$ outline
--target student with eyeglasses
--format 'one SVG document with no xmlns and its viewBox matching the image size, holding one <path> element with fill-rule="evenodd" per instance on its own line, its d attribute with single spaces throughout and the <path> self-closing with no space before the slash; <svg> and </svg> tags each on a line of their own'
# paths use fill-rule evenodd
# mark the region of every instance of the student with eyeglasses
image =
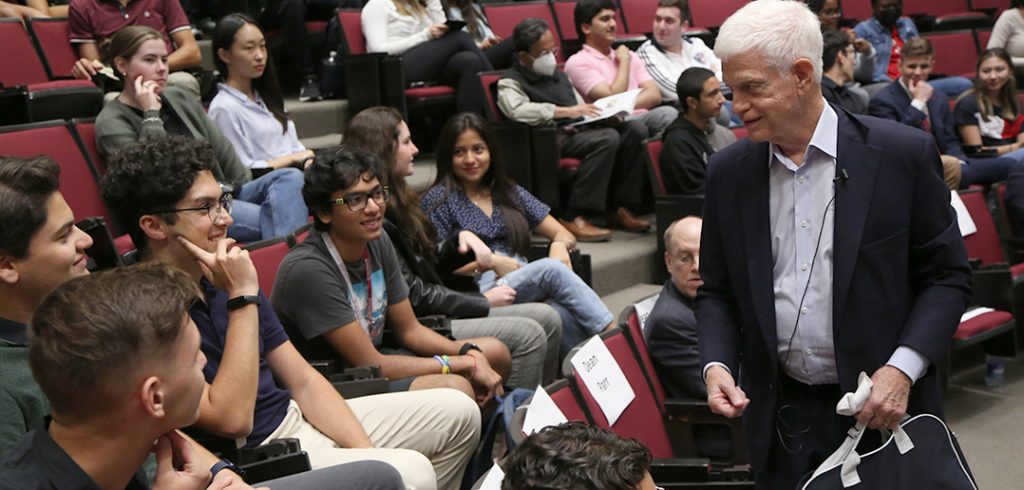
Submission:
<svg viewBox="0 0 1024 490">
<path fill-rule="evenodd" d="M 307 206 L 314 212 L 314 228 L 307 239 L 289 253 L 280 266 L 271 300 L 286 328 L 300 335 L 293 335 L 300 351 L 314 359 L 333 359 L 339 356 L 347 364 L 353 366 L 379 365 L 393 392 L 413 391 L 434 388 L 451 388 L 461 391 L 481 404 L 502 393 L 502 380 L 508 376 L 509 350 L 493 336 L 452 341 L 419 323 L 408 299 L 409 291 L 390 240 L 383 230 L 384 215 L 389 196 L 388 189 L 380 183 L 378 159 L 367 152 L 343 146 L 325 151 L 307 171 L 303 193 Z M 390 325 L 399 348 L 383 346 L 383 328 Z M 494 365 L 504 366 L 499 374 Z"/>
</svg>

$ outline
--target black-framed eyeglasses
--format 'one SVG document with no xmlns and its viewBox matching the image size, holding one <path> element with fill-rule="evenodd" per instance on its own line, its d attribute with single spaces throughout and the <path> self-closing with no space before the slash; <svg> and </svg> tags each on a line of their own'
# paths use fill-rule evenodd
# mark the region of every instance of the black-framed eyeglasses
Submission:
<svg viewBox="0 0 1024 490">
<path fill-rule="evenodd" d="M 367 206 L 370 198 L 379 205 L 383 205 L 389 200 L 390 194 L 387 186 L 383 186 L 377 188 L 370 192 L 360 192 L 348 194 L 341 198 L 331 200 L 331 204 L 340 205 L 345 204 L 350 211 L 356 212 L 364 210 Z"/>
<path fill-rule="evenodd" d="M 173 213 L 191 211 L 203 211 L 207 214 L 211 221 L 215 223 L 225 216 L 230 215 L 232 207 L 233 199 L 232 194 L 225 193 L 216 201 L 212 201 L 207 203 L 202 206 L 189 208 L 173 208 L 156 210 L 149 214 L 158 214 Z"/>
</svg>

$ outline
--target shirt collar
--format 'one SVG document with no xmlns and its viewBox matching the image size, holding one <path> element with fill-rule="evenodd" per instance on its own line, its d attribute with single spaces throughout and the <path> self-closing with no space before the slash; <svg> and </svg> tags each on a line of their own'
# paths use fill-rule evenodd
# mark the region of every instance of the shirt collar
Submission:
<svg viewBox="0 0 1024 490">
<path fill-rule="evenodd" d="M 824 108 L 820 116 L 805 153 L 805 162 L 808 161 L 807 157 L 813 148 L 827 155 L 834 160 L 837 154 L 838 124 L 838 115 L 828 102 L 824 100 Z M 777 161 L 781 164 L 791 161 L 781 150 L 778 146 L 773 143 L 769 145 L 769 167 Z"/>
<path fill-rule="evenodd" d="M 0 341 L 19 346 L 27 345 L 27 326 L 24 324 L 0 317 Z"/>
<path fill-rule="evenodd" d="M 583 44 L 581 49 L 584 51 L 589 52 L 593 55 L 602 57 L 610 60 L 615 61 L 615 53 L 614 49 L 610 50 L 608 54 L 602 53 L 595 48 L 586 44 Z"/>
<path fill-rule="evenodd" d="M 255 101 L 250 100 L 246 94 L 225 83 L 218 83 L 218 90 L 223 91 L 244 103 L 250 103 L 254 102 L 262 106 L 262 101 L 258 92 L 254 90 Z"/>
</svg>

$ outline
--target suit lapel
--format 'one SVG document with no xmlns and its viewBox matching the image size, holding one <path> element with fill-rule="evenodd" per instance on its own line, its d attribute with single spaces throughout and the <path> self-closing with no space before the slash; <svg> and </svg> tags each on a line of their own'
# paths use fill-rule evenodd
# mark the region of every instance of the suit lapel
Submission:
<svg viewBox="0 0 1024 490">
<path fill-rule="evenodd" d="M 756 317 L 772 356 L 776 354 L 776 322 L 774 296 L 773 265 L 771 247 L 769 194 L 768 144 L 752 144 L 748 153 L 744 158 L 746 165 L 742 174 L 742 181 L 740 194 L 742 201 L 739 206 L 743 218 L 744 242 L 753 304 Z"/>
<path fill-rule="evenodd" d="M 833 329 L 842 324 L 840 320 L 844 315 L 847 296 L 871 201 L 881 156 L 880 148 L 866 144 L 866 129 L 841 109 L 836 109 L 839 116 L 837 151 L 837 176 L 845 169 L 849 178 L 844 182 L 836 184 L 836 202 L 834 223 L 833 292 Z"/>
</svg>

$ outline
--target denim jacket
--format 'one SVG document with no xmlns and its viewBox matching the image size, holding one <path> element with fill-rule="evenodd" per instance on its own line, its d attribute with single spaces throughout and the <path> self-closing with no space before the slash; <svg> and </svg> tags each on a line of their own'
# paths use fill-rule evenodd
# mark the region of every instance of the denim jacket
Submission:
<svg viewBox="0 0 1024 490">
<path fill-rule="evenodd" d="M 892 46 L 891 31 L 880 24 L 876 18 L 872 17 L 857 24 L 854 29 L 858 37 L 865 39 L 875 48 L 876 56 L 873 82 L 884 82 L 891 81 L 887 75 Z M 901 17 L 897 22 L 897 28 L 900 38 L 905 41 L 918 36 L 918 31 L 912 20 L 907 17 Z"/>
</svg>

